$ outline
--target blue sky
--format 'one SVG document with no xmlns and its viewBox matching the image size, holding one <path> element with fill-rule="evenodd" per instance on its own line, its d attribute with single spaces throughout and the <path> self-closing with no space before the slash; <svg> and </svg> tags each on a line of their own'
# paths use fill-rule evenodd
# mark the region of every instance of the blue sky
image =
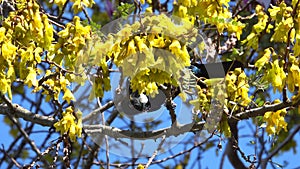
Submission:
<svg viewBox="0 0 300 169">
<path fill-rule="evenodd" d="M 208 151 L 202 152 L 201 156 L 202 158 L 198 164 L 193 166 L 190 165 L 186 168 L 193 169 L 198 169 L 200 164 L 202 168 L 217 168 L 220 164 L 221 156 L 226 146 L 226 142 L 223 142 L 223 149 L 221 152 L 216 146 L 209 149 Z M 280 156 L 273 158 L 274 162 L 281 164 L 285 164 L 285 161 L 290 164 L 285 168 L 292 169 L 300 166 L 299 158 L 300 146 L 299 144 L 300 140 L 300 134 L 298 133 L 295 137 L 298 143 L 296 150 L 296 154 L 293 153 L 293 150 L 286 152 Z M 254 148 L 248 145 L 250 140 L 249 137 L 241 137 L 247 135 L 251 133 L 251 130 L 247 124 L 247 123 L 251 123 L 251 119 L 247 121 L 243 121 L 239 123 L 239 127 L 241 128 L 239 132 L 240 136 L 241 136 L 240 143 L 242 149 L 246 155 L 254 154 Z M 0 145 L 4 144 L 3 145 L 6 150 L 10 144 L 14 139 L 9 133 L 11 129 L 4 122 L 4 116 L 0 114 L 0 126 L 1 130 Z M 46 134 L 39 135 L 42 133 L 40 133 L 30 135 L 30 138 L 35 141 L 38 145 L 44 139 L 40 139 Z M 33 131 L 43 131 L 47 132 L 49 128 L 47 127 L 43 127 L 36 125 Z M 232 168 L 227 158 L 225 158 L 224 168 Z M 197 150 L 193 150 L 191 154 L 191 158 L 195 158 L 199 155 Z M 172 149 L 174 153 L 182 151 L 181 146 L 177 146 Z M 14 103 L 21 103 L 20 97 L 14 97 Z M 26 108 L 30 108 L 28 102 L 27 104 L 25 100 L 21 105 Z M 169 156 L 169 154 L 160 154 L 157 159 L 163 158 Z M 49 140 L 49 145 L 51 141 L 56 139 L 59 135 L 57 134 Z M 169 160 L 164 164 L 174 164 L 174 160 Z M 117 156 L 112 156 L 112 161 L 117 159 Z M 49 107 L 42 107 L 46 110 L 49 110 Z M 138 162 L 145 162 L 148 160 L 145 159 Z M 165 127 L 166 123 L 158 127 Z M 150 167 L 151 168 L 156 169 L 155 165 Z M 279 96 L 277 92 L 274 96 L 275 97 Z M 178 108 L 182 108 L 180 104 L 178 104 Z M 215 155 L 217 151 L 219 151 L 219 155 Z M 272 168 L 269 164 L 267 168 Z M 5 166 L 1 166 L 1 168 L 5 168 Z M 162 117 L 166 119 L 166 116 Z M 180 160 L 183 157 L 179 157 Z M 245 164 L 248 166 L 250 164 Z"/>
<path fill-rule="evenodd" d="M 219 150 L 216 145 L 207 151 L 201 153 L 201 161 L 196 165 L 190 167 L 191 163 L 187 168 L 192 169 L 198 169 L 200 164 L 202 168 L 215 168 L 220 165 L 221 156 L 226 146 L 226 142 L 222 142 L 223 150 Z M 250 141 L 253 141 L 247 135 L 252 133 L 250 128 L 248 124 L 251 123 L 251 120 L 239 122 L 240 132 L 239 130 L 240 140 L 240 147 L 246 155 L 255 154 L 253 146 L 249 146 Z M 273 158 L 274 162 L 284 165 L 286 160 L 289 164 L 284 168 L 292 169 L 300 166 L 300 162 L 299 164 L 298 160 L 300 149 L 299 143 L 296 147 L 296 154 L 293 153 L 293 150 L 286 152 L 280 156 Z M 0 127 L 2 131 L 1 133 L 0 142 L 1 146 L 3 144 L 6 150 L 10 144 L 13 140 L 12 136 L 9 133 L 10 129 L 7 125 L 3 123 L 4 116 L 0 114 L 0 121 L 1 119 Z M 39 145 L 41 141 L 43 141 L 45 134 L 38 133 L 34 134 L 31 134 L 30 137 L 33 140 Z M 33 131 L 43 131 L 47 132 L 49 128 L 47 127 L 43 127 L 36 125 Z M 173 147 L 171 151 L 175 154 L 182 151 L 182 145 Z M 191 159 L 198 157 L 198 150 L 194 149 L 191 154 Z M 231 168 L 228 160 L 226 157 L 224 164 L 224 168 Z M 159 154 L 156 159 L 160 159 L 168 156 L 171 154 Z M 56 139 L 60 135 L 56 134 L 55 136 L 48 140 L 49 145 L 51 141 Z M 174 160 L 170 160 L 162 165 L 174 164 Z M 119 156 L 111 155 L 112 161 L 117 160 Z M 29 104 L 23 102 L 22 106 L 29 109 Z M 299 142 L 300 138 L 300 134 L 296 134 L 295 139 Z M 17 103 L 20 103 L 19 97 L 15 97 L 14 101 Z M 143 158 L 137 162 L 147 162 L 147 159 Z M 149 168 L 156 169 L 155 165 Z M 182 160 L 183 156 L 177 158 Z M 154 145 L 153 150 L 157 148 Z M 5 166 L 1 166 L 1 168 L 5 168 Z M 218 139 L 215 137 L 211 139 Z M 215 153 L 218 152 L 219 156 Z M 268 168 L 271 168 L 270 164 Z M 165 116 L 161 118 L 166 118 Z M 185 140 L 183 137 L 183 141 Z"/>
</svg>

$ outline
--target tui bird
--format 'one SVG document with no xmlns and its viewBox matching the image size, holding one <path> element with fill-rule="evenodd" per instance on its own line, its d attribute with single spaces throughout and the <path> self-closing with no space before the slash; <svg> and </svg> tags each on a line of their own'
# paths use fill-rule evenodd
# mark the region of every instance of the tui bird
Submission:
<svg viewBox="0 0 300 169">
<path fill-rule="evenodd" d="M 184 84 L 181 84 L 181 88 L 176 88 L 173 92 L 173 98 L 175 98 L 178 94 L 182 92 L 186 93 L 191 94 L 189 90 L 195 87 L 193 87 L 196 83 L 202 88 L 207 88 L 207 84 L 206 84 L 201 80 L 194 79 L 196 78 L 215 79 L 220 78 L 224 78 L 226 74 L 230 71 L 232 71 L 236 68 L 242 68 L 243 70 L 243 65 L 241 62 L 237 61 L 225 61 L 227 62 L 210 63 L 202 64 L 196 63 L 192 63 L 191 66 L 187 67 L 189 71 L 184 71 L 188 74 L 193 74 L 193 76 L 190 76 L 190 75 L 186 77 L 182 76 L 185 82 L 188 82 Z M 191 79 L 186 79 L 188 77 Z"/>
<path fill-rule="evenodd" d="M 207 79 L 219 78 L 223 78 L 229 71 L 233 71 L 236 68 L 242 68 L 243 70 L 243 65 L 241 62 L 237 61 L 226 61 L 228 62 L 210 63 L 204 64 L 194 63 L 190 66 L 188 67 L 194 75 L 198 78 L 203 77 Z M 154 98 L 150 98 L 150 97 L 144 94 L 139 94 L 137 91 L 133 92 L 129 85 L 127 85 L 129 94 L 129 102 L 126 104 L 130 104 L 129 107 L 131 107 L 135 109 L 134 111 L 142 112 L 153 111 L 159 109 L 164 102 L 165 96 L 160 96 L 164 94 L 163 93 L 162 91 L 158 92 L 161 94 Z M 173 95 L 173 99 L 174 98 L 181 92 L 179 88 L 177 88 Z M 206 87 L 206 85 L 202 83 L 198 83 L 202 88 Z M 134 114 L 136 113 L 131 113 Z"/>
</svg>

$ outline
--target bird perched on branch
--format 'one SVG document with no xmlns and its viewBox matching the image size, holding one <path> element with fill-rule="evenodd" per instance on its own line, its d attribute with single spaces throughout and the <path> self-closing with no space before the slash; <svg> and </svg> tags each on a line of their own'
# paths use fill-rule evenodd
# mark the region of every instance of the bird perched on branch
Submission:
<svg viewBox="0 0 300 169">
<path fill-rule="evenodd" d="M 158 110 L 164 103 L 166 98 L 162 89 L 159 89 L 159 93 L 153 98 L 148 96 L 143 93 L 139 94 L 137 91 L 133 91 L 130 87 L 130 79 L 127 79 L 125 86 L 125 94 L 123 98 L 125 98 L 122 104 L 122 109 L 130 112 L 125 114 L 133 115 L 138 114 L 141 112 L 145 112 L 149 111 L 150 112 Z M 190 66 L 188 68 L 195 78 L 202 78 L 209 79 L 220 78 L 224 78 L 226 74 L 230 71 L 232 71 L 236 68 L 243 68 L 243 64 L 238 61 L 225 61 L 227 62 L 212 63 L 208 63 L 204 64 L 194 63 Z M 186 89 L 181 88 L 177 88 L 173 95 L 174 99 L 181 91 Z M 208 87 L 202 82 L 198 81 L 198 85 L 203 88 Z M 190 79 L 185 79 L 186 82 L 189 83 Z M 179 82 L 182 83 L 184 82 Z"/>
</svg>

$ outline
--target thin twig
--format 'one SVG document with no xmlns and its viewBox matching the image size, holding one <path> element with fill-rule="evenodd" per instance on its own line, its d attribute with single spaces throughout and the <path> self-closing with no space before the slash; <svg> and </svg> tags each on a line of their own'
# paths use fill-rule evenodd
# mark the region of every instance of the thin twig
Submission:
<svg viewBox="0 0 300 169">
<path fill-rule="evenodd" d="M 83 7 L 83 9 L 82 9 L 84 14 L 86 17 L 90 25 L 92 22 L 92 20 L 89 15 L 86 9 Z"/>
<path fill-rule="evenodd" d="M 17 104 L 12 104 L 12 108 L 9 106 L 4 104 L 0 104 L 0 114 L 2 114 L 6 115 L 11 114 L 15 116 L 13 117 L 18 117 L 22 118 L 27 121 L 29 121 L 33 123 L 42 125 L 43 126 L 52 126 L 57 120 L 52 117 L 48 116 L 44 116 L 37 114 L 35 114 Z"/>
<path fill-rule="evenodd" d="M 255 1 L 256 0 L 249 0 L 251 1 L 247 1 L 249 2 L 242 8 L 236 12 L 233 16 L 234 19 L 240 12 L 241 12 L 246 9 L 249 5 Z"/>
<path fill-rule="evenodd" d="M 300 100 L 292 102 L 291 101 L 283 102 L 269 105 L 265 105 L 261 107 L 257 108 L 255 108 L 238 113 L 235 115 L 234 116 L 239 119 L 241 120 L 244 119 L 248 119 L 252 117 L 254 117 L 261 116 L 265 114 L 265 112 L 271 111 L 275 111 L 290 107 L 296 107 L 300 104 Z"/>
<path fill-rule="evenodd" d="M 201 142 L 196 143 L 194 146 L 186 150 L 182 151 L 178 153 L 165 158 L 160 160 L 152 161 L 152 164 L 157 164 L 162 163 L 169 160 L 174 159 L 177 157 L 190 152 L 196 148 L 197 148 L 208 142 L 208 140 L 210 140 L 214 135 L 215 134 L 211 134 L 210 136 Z M 118 168 L 130 165 L 129 163 L 123 163 L 121 164 L 110 164 L 111 166 L 118 167 Z M 211 142 L 217 141 L 215 140 L 211 140 Z"/>
<path fill-rule="evenodd" d="M 57 19 L 60 20 L 61 19 L 63 14 L 64 14 L 65 8 L 66 8 L 68 3 L 69 3 L 69 0 L 67 0 L 64 5 L 60 14 L 58 15 Z"/>
<path fill-rule="evenodd" d="M 106 153 L 106 155 L 107 167 L 105 168 L 109 169 L 110 167 L 109 163 L 110 165 L 109 150 L 109 143 L 108 136 L 106 135 L 103 137 L 105 138 L 106 150 L 105 149 Z M 104 117 L 104 113 L 102 110 L 101 115 L 102 121 L 102 125 L 106 125 L 105 119 Z M 101 103 L 99 98 L 97 98 L 97 103 L 100 109 L 104 108 L 103 107 Z"/>
<path fill-rule="evenodd" d="M 42 60 L 42 62 L 43 62 L 54 65 L 55 66 L 60 70 L 62 74 L 67 73 L 73 74 L 77 76 L 80 76 L 81 78 L 82 74 L 73 72 L 74 71 L 70 71 L 64 68 L 55 62 L 51 61 L 47 59 L 48 60 Z"/>
<path fill-rule="evenodd" d="M 288 137 L 286 137 L 284 141 L 277 146 L 276 149 L 275 149 L 270 153 L 268 155 L 265 159 L 262 159 L 261 166 L 263 169 L 267 167 L 267 162 L 269 162 L 273 156 L 274 156 L 287 144 L 292 140 L 295 135 L 296 134 L 297 134 L 300 129 L 300 125 L 296 125 L 295 129 L 293 129 L 295 130 L 291 132 Z"/>
<path fill-rule="evenodd" d="M 44 163 L 46 165 L 48 165 L 47 161 L 40 157 L 42 157 L 42 155 L 40 151 L 35 144 L 35 142 L 30 139 L 28 134 L 26 132 L 17 121 L 12 115 L 13 114 L 8 113 L 6 114 L 9 119 L 14 123 L 20 132 L 23 136 L 24 138 L 29 144 L 32 149 L 37 155 L 37 156 L 41 158 Z M 11 102 L 7 97 L 2 95 L 1 98 L 7 105 L 11 111 L 12 110 L 14 113 L 14 106 Z"/>
<path fill-rule="evenodd" d="M 97 115 L 99 114 L 97 113 L 101 113 L 107 110 L 113 106 L 114 104 L 114 102 L 113 101 L 109 101 L 109 102 L 102 106 L 94 110 L 84 117 L 82 118 L 82 122 L 85 122 L 91 119 L 92 119 Z"/>
<path fill-rule="evenodd" d="M 40 150 L 36 147 L 35 143 L 31 140 L 30 139 L 28 135 L 20 125 L 14 117 L 13 118 L 9 112 L 7 115 L 12 122 L 14 123 L 25 139 L 29 144 L 33 150 L 34 151 L 35 151 L 37 155 L 40 155 Z M 14 110 L 13 104 L 11 103 L 9 99 L 2 95 L 2 97 L 1 97 L 4 102 L 9 106 L 11 110 Z"/>
<path fill-rule="evenodd" d="M 94 125 L 84 125 L 83 127 L 86 133 L 89 134 L 95 134 L 99 133 L 110 136 L 110 137 L 115 138 L 134 138 L 138 140 L 142 140 L 153 139 L 161 138 L 165 133 L 166 137 L 173 136 L 177 136 L 183 134 L 187 132 L 194 132 L 201 131 L 205 123 L 206 122 L 199 122 L 197 123 L 191 123 L 182 125 L 178 124 L 175 126 L 174 124 L 173 126 L 157 130 L 151 131 L 140 131 L 122 130 L 118 128 L 114 127 L 106 126 L 100 124 Z"/>
<path fill-rule="evenodd" d="M 146 165 L 145 164 L 145 169 L 147 169 L 150 165 L 154 159 L 157 155 L 160 150 L 161 150 L 162 146 L 165 141 L 166 137 L 166 135 L 163 135 L 162 139 L 156 150 L 154 151 L 152 156 L 151 157 L 148 161 Z"/>
<path fill-rule="evenodd" d="M 9 158 L 15 165 L 16 167 L 21 168 L 23 167 L 12 157 L 5 151 L 3 143 L 2 145 L 2 149 L 0 149 L 0 152 L 3 152 L 4 156 L 5 158 L 5 156 Z"/>
</svg>

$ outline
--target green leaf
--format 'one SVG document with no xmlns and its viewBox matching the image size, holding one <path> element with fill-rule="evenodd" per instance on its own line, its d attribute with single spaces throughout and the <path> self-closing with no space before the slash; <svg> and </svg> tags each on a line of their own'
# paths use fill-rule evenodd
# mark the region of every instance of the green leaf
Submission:
<svg viewBox="0 0 300 169">
<path fill-rule="evenodd" d="M 124 16 L 122 17 L 127 16 L 130 14 L 134 11 L 134 4 L 125 3 L 121 2 L 121 5 L 117 7 L 117 11 L 113 13 L 113 16 L 117 17 Z"/>
</svg>

